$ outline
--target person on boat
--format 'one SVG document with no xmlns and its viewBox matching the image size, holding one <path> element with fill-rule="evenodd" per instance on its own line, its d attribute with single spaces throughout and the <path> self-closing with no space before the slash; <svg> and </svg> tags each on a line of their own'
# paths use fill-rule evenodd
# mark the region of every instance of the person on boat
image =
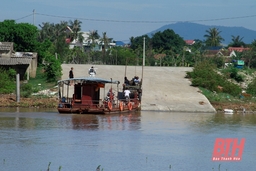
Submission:
<svg viewBox="0 0 256 171">
<path fill-rule="evenodd" d="M 91 76 L 95 76 L 96 74 L 96 72 L 93 66 L 89 69 L 88 74 Z"/>
<path fill-rule="evenodd" d="M 124 81 L 125 85 L 129 85 L 130 83 L 130 82 L 127 78 L 126 76 L 124 79 Z"/>
<path fill-rule="evenodd" d="M 73 67 L 71 67 L 71 70 L 69 72 L 69 79 L 73 79 L 74 78 Z M 73 83 L 73 81 L 71 81 L 70 84 L 71 86 Z"/>
<path fill-rule="evenodd" d="M 69 76 L 70 80 L 72 78 L 74 78 L 73 67 L 71 67 L 71 70 L 69 72 Z"/>
<path fill-rule="evenodd" d="M 127 87 L 124 91 L 124 95 L 127 102 L 128 101 L 130 100 L 130 93 L 131 93 L 129 89 Z"/>
<path fill-rule="evenodd" d="M 139 84 L 139 77 L 137 76 L 135 76 L 133 82 L 134 80 L 135 85 Z"/>
</svg>

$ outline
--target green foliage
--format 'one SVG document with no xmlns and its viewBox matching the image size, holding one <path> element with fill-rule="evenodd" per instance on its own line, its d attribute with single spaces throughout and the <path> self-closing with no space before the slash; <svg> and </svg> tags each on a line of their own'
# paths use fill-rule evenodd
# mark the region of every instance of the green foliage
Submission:
<svg viewBox="0 0 256 171">
<path fill-rule="evenodd" d="M 59 60 L 54 57 L 56 56 L 50 56 L 52 55 L 48 54 L 45 59 L 46 61 L 46 65 L 44 67 L 46 76 L 46 80 L 49 82 L 55 82 L 60 79 L 61 75 L 62 75 L 61 70 L 62 72 L 61 64 Z"/>
<path fill-rule="evenodd" d="M 228 102 L 232 101 L 233 102 L 238 101 L 238 98 L 236 98 L 230 95 L 231 94 L 223 93 L 217 93 L 201 87 L 199 87 L 202 92 L 202 94 L 204 94 L 209 101 L 214 102 Z"/>
<path fill-rule="evenodd" d="M 131 44 L 130 48 L 134 50 L 135 51 L 137 49 L 141 49 L 141 51 L 142 51 L 144 40 L 145 37 L 145 43 L 146 49 L 149 49 L 151 45 L 150 46 L 151 40 L 151 38 L 147 35 L 141 35 L 143 36 L 134 37 L 136 38 L 132 37 L 130 38 Z"/>
<path fill-rule="evenodd" d="M 37 39 L 38 31 L 36 26 L 26 23 L 18 23 L 18 24 L 13 20 L 5 20 L 2 22 L 0 22 L 0 41 L 10 42 L 14 42 L 14 49 L 15 51 L 28 52 L 34 52 L 37 45 L 38 44 Z"/>
<path fill-rule="evenodd" d="M 0 68 L 0 93 L 6 94 L 11 93 L 13 93 L 14 92 L 16 87 L 15 78 L 15 71 L 13 69 L 7 70 L 6 70 L 2 68 Z"/>
<path fill-rule="evenodd" d="M 256 96 L 256 78 L 248 85 L 247 90 L 246 92 L 254 96 Z"/>
<path fill-rule="evenodd" d="M 26 98 L 30 97 L 33 92 L 33 89 L 31 84 L 28 84 L 24 83 L 26 84 L 21 84 L 20 89 L 20 93 L 21 97 L 25 97 Z"/>
<path fill-rule="evenodd" d="M 219 46 L 224 39 L 220 36 L 221 31 L 220 31 L 216 28 L 211 28 L 208 30 L 206 30 L 206 33 L 208 33 L 203 36 L 206 38 L 205 42 L 207 46 Z"/>
<path fill-rule="evenodd" d="M 224 69 L 221 71 L 227 79 L 231 78 L 232 79 L 236 80 L 235 81 L 239 83 L 239 82 L 243 82 L 244 80 L 244 79 L 242 75 L 238 73 L 239 69 L 234 67 L 235 66 L 229 66 L 231 67 L 226 67 L 228 68 Z M 251 72 L 249 69 L 248 71 L 244 71 L 249 73 Z"/>
<path fill-rule="evenodd" d="M 223 67 L 225 63 L 224 58 L 216 56 L 215 57 L 208 59 L 218 67 L 216 68 L 222 68 Z"/>
<path fill-rule="evenodd" d="M 233 96 L 236 96 L 240 94 L 241 92 L 241 88 L 235 84 L 232 83 L 226 80 L 224 76 L 221 75 L 216 72 L 217 69 L 215 65 L 212 64 L 208 61 L 204 61 L 195 66 L 195 67 L 193 71 L 187 73 L 187 77 L 192 79 L 192 86 L 197 86 L 205 88 L 211 91 L 227 93 Z M 219 86 L 222 87 L 222 90 L 218 88 Z"/>
<path fill-rule="evenodd" d="M 175 53 L 177 54 L 181 52 L 182 52 L 183 48 L 185 45 L 185 41 L 177 34 L 172 30 L 168 29 L 161 32 L 159 32 L 155 33 L 151 39 L 152 43 L 152 48 L 157 51 L 160 51 L 158 50 L 162 49 L 162 51 L 167 51 L 171 50 Z"/>
</svg>

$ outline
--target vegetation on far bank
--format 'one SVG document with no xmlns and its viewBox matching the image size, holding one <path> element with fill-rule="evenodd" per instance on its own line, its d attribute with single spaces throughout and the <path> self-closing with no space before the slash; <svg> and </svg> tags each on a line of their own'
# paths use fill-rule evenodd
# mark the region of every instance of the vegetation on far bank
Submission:
<svg viewBox="0 0 256 171">
<path fill-rule="evenodd" d="M 205 40 L 195 40 L 195 43 L 191 45 L 186 45 L 185 41 L 177 34 L 172 30 L 168 29 L 162 32 L 157 32 L 150 37 L 146 35 L 130 38 L 130 43 L 124 47 L 109 47 L 109 43 L 115 42 L 110 38 L 103 32 L 101 37 L 96 30 L 89 31 L 88 37 L 85 41 L 81 31 L 81 21 L 77 20 L 71 21 L 63 21 L 57 24 L 45 22 L 41 24 L 39 28 L 28 23 L 17 23 L 13 20 L 6 20 L 0 23 L 0 42 L 14 42 L 14 51 L 19 52 L 37 52 L 38 56 L 38 66 L 36 78 L 30 78 L 27 82 L 22 79 L 21 84 L 21 98 L 34 98 L 32 94 L 45 89 L 53 88 L 57 80 L 61 78 L 61 63 L 87 64 L 120 65 L 142 65 L 143 53 L 143 41 L 145 37 L 146 58 L 145 63 L 146 66 L 182 66 L 195 67 L 192 72 L 187 73 L 187 77 L 191 79 L 192 86 L 198 86 L 211 103 L 242 103 L 253 102 L 256 95 L 256 82 L 254 73 L 256 66 L 256 39 L 249 44 L 245 44 L 239 35 L 232 35 L 232 42 L 227 46 L 222 48 L 222 52 L 227 52 L 229 47 L 247 47 L 248 49 L 243 52 L 236 52 L 236 56 L 227 57 L 216 55 L 210 57 L 206 55 L 207 48 L 221 46 L 222 39 L 220 30 L 213 28 L 206 30 Z M 12 69 L 6 69 L 0 68 L 0 94 L 10 94 L 15 93 L 15 77 L 16 71 Z M 76 46 L 70 50 L 69 45 L 66 41 L 67 39 L 71 41 L 77 40 L 77 45 L 83 45 L 83 42 L 88 42 L 87 46 Z M 238 69 L 234 67 L 233 61 L 243 60 L 245 65 L 243 69 Z M 233 63 L 230 67 L 224 68 L 225 63 Z M 97 51 L 96 44 L 102 47 L 102 51 Z M 45 96 L 41 95 L 35 98 L 43 99 Z M 98 44 L 95 41 L 100 40 Z M 68 31 L 68 28 L 73 31 Z"/>
<path fill-rule="evenodd" d="M 247 108 L 248 110 L 255 111 L 256 109 L 256 80 L 255 76 L 256 74 L 256 70 L 250 69 L 240 69 L 236 68 L 232 65 L 228 67 L 224 68 L 217 68 L 217 66 L 212 63 L 208 61 L 203 61 L 194 67 L 193 71 L 187 73 L 186 77 L 191 79 L 192 85 L 200 88 L 201 92 L 205 95 L 212 105 L 218 110 L 223 110 L 223 107 L 235 108 L 235 110 L 243 110 L 243 108 Z"/>
</svg>

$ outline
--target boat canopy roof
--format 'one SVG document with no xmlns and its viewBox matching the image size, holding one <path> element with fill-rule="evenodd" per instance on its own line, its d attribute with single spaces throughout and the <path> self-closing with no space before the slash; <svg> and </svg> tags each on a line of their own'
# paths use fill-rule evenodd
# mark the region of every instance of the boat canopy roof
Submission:
<svg viewBox="0 0 256 171">
<path fill-rule="evenodd" d="M 109 79 L 110 80 L 101 78 L 95 77 L 79 77 L 75 78 L 62 80 L 60 80 L 56 83 L 60 84 L 64 84 L 69 85 L 72 80 L 75 84 L 80 83 L 101 83 L 105 84 L 108 83 L 119 84 L 120 82 L 115 80 Z"/>
</svg>

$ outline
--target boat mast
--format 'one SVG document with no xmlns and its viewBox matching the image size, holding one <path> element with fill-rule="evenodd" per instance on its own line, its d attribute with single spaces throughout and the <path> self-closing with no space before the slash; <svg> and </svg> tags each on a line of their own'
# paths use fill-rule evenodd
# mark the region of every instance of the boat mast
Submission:
<svg viewBox="0 0 256 171">
<path fill-rule="evenodd" d="M 126 77 L 127 63 L 127 58 L 126 56 L 126 60 L 125 69 L 125 76 L 123 77 Z"/>
<path fill-rule="evenodd" d="M 142 72 L 142 76 L 141 80 L 143 80 L 143 72 L 145 64 L 145 36 L 143 39 L 143 59 Z"/>
</svg>

